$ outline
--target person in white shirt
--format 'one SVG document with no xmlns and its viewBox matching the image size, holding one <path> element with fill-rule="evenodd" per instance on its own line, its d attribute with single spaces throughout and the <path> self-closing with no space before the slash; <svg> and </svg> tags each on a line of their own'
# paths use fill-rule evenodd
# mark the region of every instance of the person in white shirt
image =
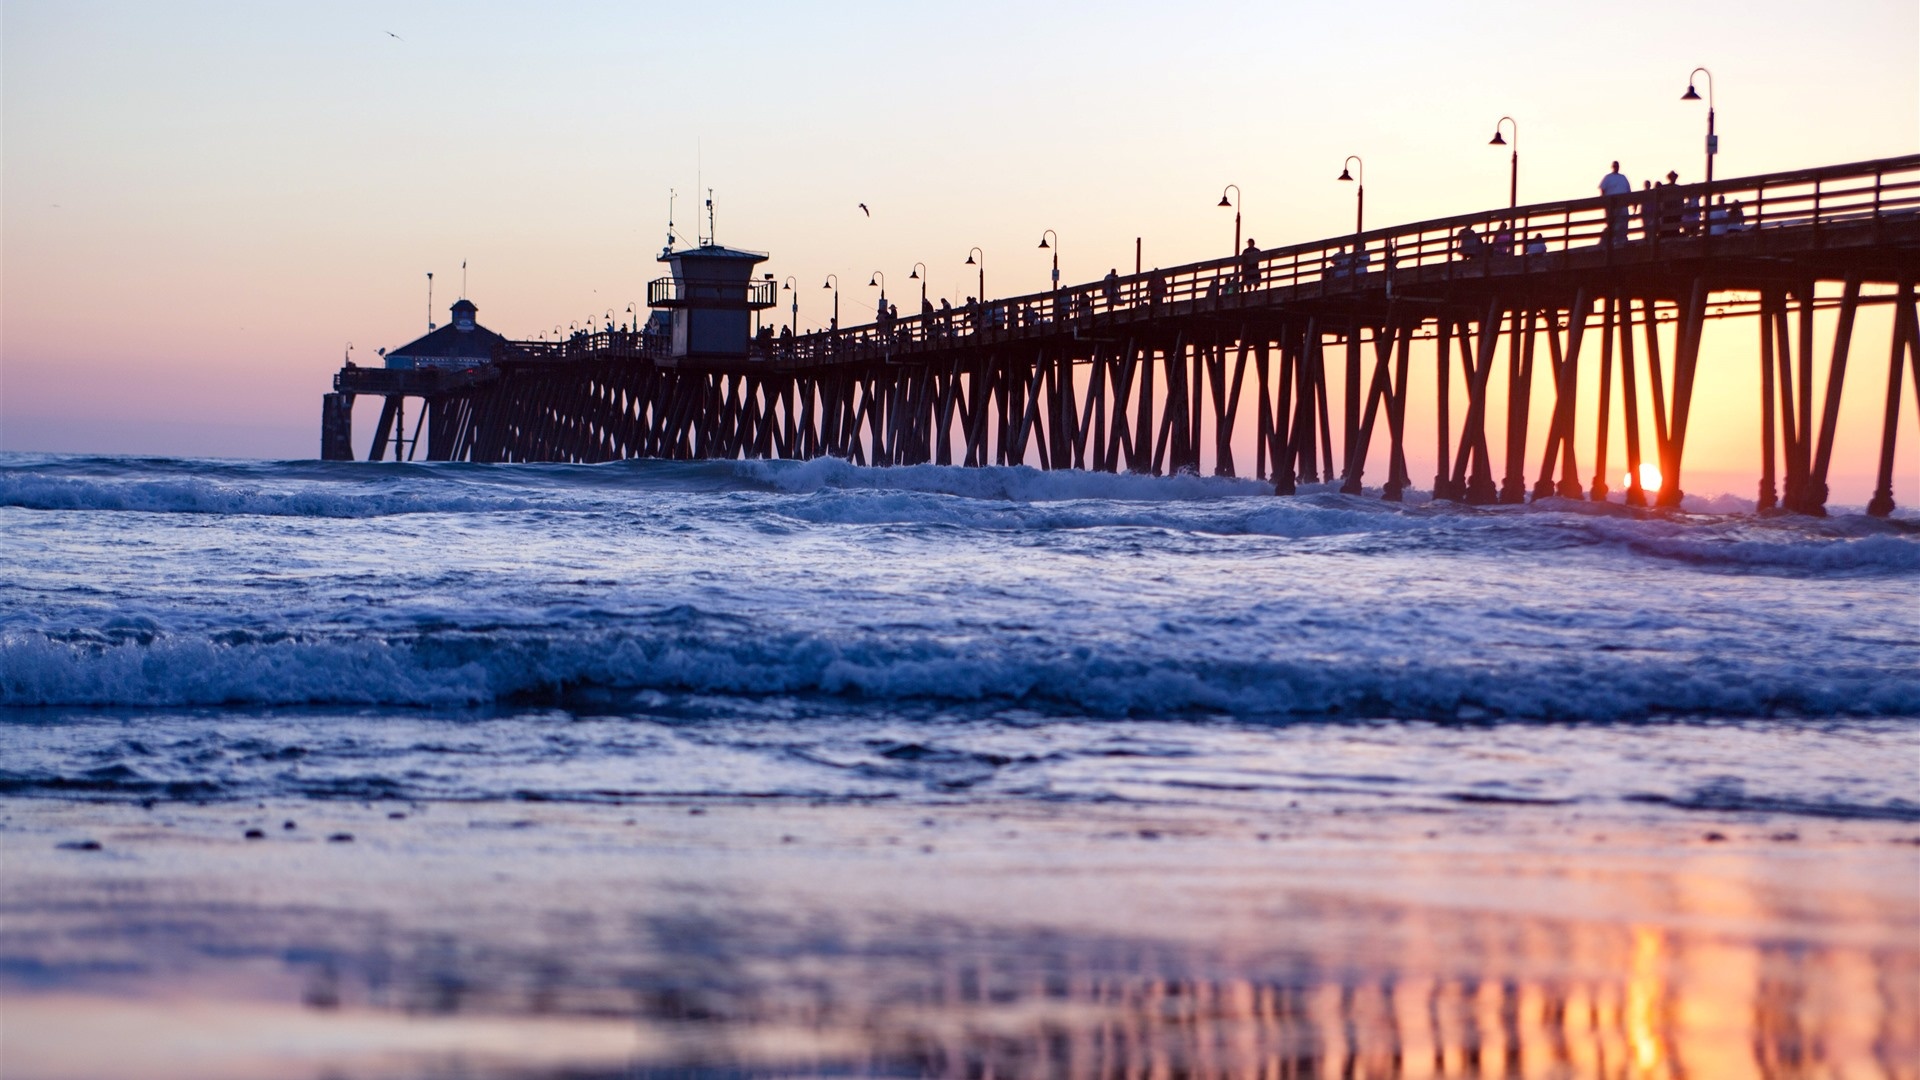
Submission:
<svg viewBox="0 0 1920 1080">
<path fill-rule="evenodd" d="M 1631 182 L 1620 170 L 1620 165 L 1617 160 L 1612 163 L 1612 170 L 1600 180 L 1599 190 L 1602 195 L 1610 197 L 1614 204 L 1608 207 L 1609 231 L 1614 242 L 1625 242 L 1628 238 L 1628 210 L 1623 197 L 1632 194 Z"/>
</svg>

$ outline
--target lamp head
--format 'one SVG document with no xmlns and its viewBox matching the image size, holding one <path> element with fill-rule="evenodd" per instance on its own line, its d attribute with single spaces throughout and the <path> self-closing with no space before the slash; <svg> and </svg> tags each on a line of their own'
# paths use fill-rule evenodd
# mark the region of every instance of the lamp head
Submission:
<svg viewBox="0 0 1920 1080">
<path fill-rule="evenodd" d="M 1223 196 L 1217 206 L 1223 208 L 1227 208 L 1232 206 L 1231 202 L 1228 199 L 1223 192 Z"/>
<path fill-rule="evenodd" d="M 1495 134 L 1490 141 L 1488 145 L 1501 146 L 1507 145 L 1506 141 L 1497 127 Z"/>
<path fill-rule="evenodd" d="M 976 265 L 975 260 L 970 252 L 966 260 L 965 265 Z"/>
<path fill-rule="evenodd" d="M 1698 101 L 1700 98 L 1692 82 L 1690 81 L 1686 91 L 1683 95 L 1681 100 L 1686 101 Z"/>
<path fill-rule="evenodd" d="M 917 272 L 917 266 L 910 272 L 909 279 L 912 280 L 919 280 L 919 276 Z"/>
<path fill-rule="evenodd" d="M 1347 168 L 1343 167 L 1342 173 L 1340 175 L 1337 179 L 1340 181 L 1352 182 L 1353 178 L 1350 172 Z"/>
<path fill-rule="evenodd" d="M 1044 233 L 1043 236 L 1038 246 L 1041 249 L 1048 249 L 1050 246 Z"/>
</svg>

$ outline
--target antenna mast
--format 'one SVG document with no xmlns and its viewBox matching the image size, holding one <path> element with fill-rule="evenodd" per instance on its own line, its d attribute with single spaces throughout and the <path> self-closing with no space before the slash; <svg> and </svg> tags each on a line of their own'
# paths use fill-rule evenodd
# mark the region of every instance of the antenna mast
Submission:
<svg viewBox="0 0 1920 1080">
<path fill-rule="evenodd" d="M 433 321 L 433 302 L 432 298 L 433 272 L 427 272 L 427 325 L 429 333 L 436 328 Z"/>
<path fill-rule="evenodd" d="M 463 259 L 461 266 L 462 272 L 462 277 L 461 298 L 467 298 L 467 260 Z"/>
<path fill-rule="evenodd" d="M 677 192 L 670 187 L 669 194 L 669 220 L 667 226 L 667 237 L 666 252 L 670 254 L 676 239 L 674 233 L 674 208 Z"/>
<path fill-rule="evenodd" d="M 710 187 L 707 191 L 706 207 L 709 221 L 706 242 L 709 246 L 715 242 L 713 191 Z"/>
</svg>

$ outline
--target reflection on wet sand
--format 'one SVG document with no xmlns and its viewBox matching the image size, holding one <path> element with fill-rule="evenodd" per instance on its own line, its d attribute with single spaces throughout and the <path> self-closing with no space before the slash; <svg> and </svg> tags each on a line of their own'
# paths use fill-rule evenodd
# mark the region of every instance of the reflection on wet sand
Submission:
<svg viewBox="0 0 1920 1080">
<path fill-rule="evenodd" d="M 828 921 L 769 935 L 763 916 L 651 919 L 631 948 L 597 955 L 503 955 L 445 937 L 354 955 L 296 948 L 282 956 L 305 980 L 304 1007 L 249 1020 L 255 1036 L 322 1030 L 327 1064 L 375 1076 L 396 1055 L 491 1064 L 501 1075 L 640 1076 L 689 1071 L 914 1075 L 1114 1077 L 1726 1077 L 1914 1075 L 1920 978 L 1912 952 L 1736 942 L 1654 928 L 1486 918 L 1438 921 L 1431 912 L 1391 912 L 1382 930 L 1399 940 L 1458 941 L 1473 951 L 1443 958 L 1413 950 L 1380 967 L 1345 966 L 1343 956 L 1294 950 L 1224 956 L 1154 943 L 919 924 L 899 936 L 854 940 Z M 143 1053 L 165 1052 L 168 1011 L 205 1004 L 161 997 L 137 1033 Z M 605 1054 L 625 1032 L 624 1064 L 609 1065 Z M 474 1022 L 494 1025 L 496 1038 L 475 1038 Z"/>
<path fill-rule="evenodd" d="M 856 1026 L 871 1043 L 870 1067 L 944 1076 L 1515 1076 L 1728 1077 L 1821 1074 L 1895 1075 L 1914 1067 L 1917 982 L 1911 956 L 1688 940 L 1651 928 L 1554 927 L 1509 925 L 1512 954 L 1483 953 L 1484 973 L 1450 978 L 1415 969 L 1368 972 L 1331 970 L 1309 957 L 1283 975 L 1176 977 L 1181 957 L 1158 957 L 1129 974 L 1085 970 L 1088 958 L 1058 953 L 1045 965 L 1010 958 L 949 962 L 922 986 L 861 1003 L 858 983 L 822 986 L 803 1004 L 772 994 L 745 994 L 738 1014 L 711 1003 L 696 1010 L 701 1022 L 725 1027 L 814 1023 L 820 1031 Z M 1505 971 L 1589 969 L 1588 977 L 1538 979 Z M 673 998 L 648 1019 L 686 1019 L 687 1002 Z"/>
<path fill-rule="evenodd" d="M 10 877 L 0 895 L 0 1072 L 10 1080 L 79 1077 L 569 1077 L 832 1075 L 1140 1077 L 1920 1077 L 1920 908 L 1912 893 L 1914 849 L 1898 826 L 1846 824 L 1825 847 L 1796 838 L 1791 858 L 1742 837 L 1694 846 L 1653 835 L 1581 846 L 1564 833 L 1524 834 L 1498 809 L 1472 819 L 1509 827 L 1494 841 L 1431 845 L 1403 822 L 1339 826 L 1290 847 L 1254 837 L 1221 816 L 1088 810 L 914 812 L 842 806 L 769 810 L 713 804 L 689 811 L 472 809 L 392 823 L 378 808 L 339 820 L 365 838 L 354 846 L 219 838 L 238 828 L 227 813 L 175 811 L 157 829 L 132 810 L 119 830 L 98 828 L 101 810 L 50 808 L 33 821 L 92 821 L 104 849 L 79 855 L 52 843 L 74 829 L 0 833 Z M 909 827 L 935 844 L 891 843 Z"/>
</svg>

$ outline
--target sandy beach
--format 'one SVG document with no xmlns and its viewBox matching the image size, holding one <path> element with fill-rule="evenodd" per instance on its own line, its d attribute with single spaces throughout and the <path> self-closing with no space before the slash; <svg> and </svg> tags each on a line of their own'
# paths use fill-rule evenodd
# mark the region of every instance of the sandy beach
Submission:
<svg viewBox="0 0 1920 1080">
<path fill-rule="evenodd" d="M 1910 823 L 1702 814 L 1652 829 L 1619 815 L 1485 805 L 1445 814 L 1353 810 L 1246 813 L 1230 805 L 1151 809 L 1034 803 L 751 800 L 649 801 L 632 805 L 442 804 L 113 805 L 12 799 L 1 810 L 4 1073 L 10 1078 L 756 1075 L 853 1072 L 909 1075 L 1914 1076 L 1920 1056 L 1920 837 Z"/>
</svg>

